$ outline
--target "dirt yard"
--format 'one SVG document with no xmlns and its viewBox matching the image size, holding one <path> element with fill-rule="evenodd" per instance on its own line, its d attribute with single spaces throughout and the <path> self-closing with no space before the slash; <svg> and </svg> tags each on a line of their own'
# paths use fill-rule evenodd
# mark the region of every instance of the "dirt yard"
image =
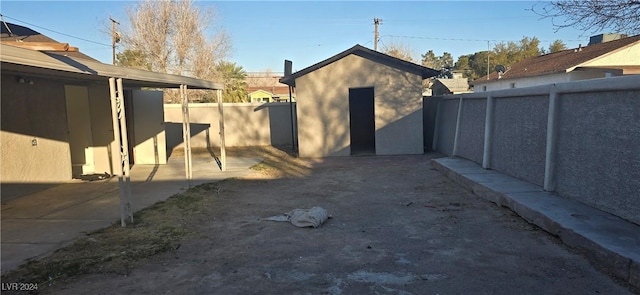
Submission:
<svg viewBox="0 0 640 295">
<path fill-rule="evenodd" d="M 448 180 L 429 166 L 433 155 L 358 157 L 305 160 L 293 158 L 274 148 L 230 150 L 230 155 L 262 156 L 265 160 L 251 176 L 202 187 L 199 191 L 204 197 L 191 205 L 152 209 L 155 215 L 178 219 L 185 234 L 169 241 L 170 247 L 138 261 L 124 271 L 113 271 L 97 266 L 51 284 L 41 293 L 60 294 L 428 294 L 633 294 L 628 287 L 594 268 L 586 259 L 567 248 L 556 238 L 527 223 L 509 211 L 479 198 Z M 262 220 L 298 208 L 308 208 L 320 205 L 333 217 L 319 228 L 298 228 L 288 223 Z M 95 235 L 93 243 L 98 247 L 102 239 Z"/>
</svg>

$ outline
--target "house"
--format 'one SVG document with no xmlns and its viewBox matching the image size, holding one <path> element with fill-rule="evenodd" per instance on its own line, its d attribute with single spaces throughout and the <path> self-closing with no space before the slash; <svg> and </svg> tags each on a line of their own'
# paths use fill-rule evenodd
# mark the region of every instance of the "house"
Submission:
<svg viewBox="0 0 640 295">
<path fill-rule="evenodd" d="M 117 174 L 122 172 L 121 162 L 128 159 L 130 164 L 164 164 L 166 160 L 162 95 L 162 91 L 141 91 L 143 87 L 158 89 L 187 86 L 191 89 L 222 89 L 222 85 L 208 81 L 181 76 L 132 69 L 101 63 L 85 56 L 72 47 L 53 41 L 36 41 L 48 43 L 46 49 L 34 50 L 37 46 L 29 44 L 12 44 L 13 40 L 4 41 L 0 45 L 1 77 L 1 122 L 0 126 L 1 172 L 4 199 L 6 185 L 17 184 L 57 183 L 66 182 L 81 174 L 100 173 Z M 122 154 L 120 142 L 126 138 L 130 145 Z M 11 34 L 12 40 L 18 33 L 5 32 L 3 27 L 3 36 Z M 21 30 L 28 33 L 38 35 L 35 31 Z M 125 122 L 117 118 L 127 118 Z M 9 29 L 17 27 L 13 24 Z"/>
<path fill-rule="evenodd" d="M 454 78 L 452 79 L 438 78 L 434 80 L 431 86 L 432 95 L 435 96 L 454 94 L 466 93 L 471 92 L 469 89 L 469 84 L 467 78 Z"/>
<path fill-rule="evenodd" d="M 84 54 L 74 47 L 70 47 L 67 43 L 61 43 L 45 35 L 26 27 L 10 23 L 2 22 L 0 29 L 0 43 L 10 45 L 44 51 L 53 54 L 96 61 L 96 60 Z"/>
<path fill-rule="evenodd" d="M 437 75 L 438 71 L 393 57 L 361 46 L 357 45 L 334 56 L 280 79 L 281 83 L 295 87 L 297 98 L 297 131 L 299 146 L 299 156 L 307 157 L 345 156 L 367 154 L 383 155 L 402 154 L 422 154 L 424 150 L 423 136 L 422 91 L 422 80 Z"/>
<path fill-rule="evenodd" d="M 254 86 L 252 87 L 248 87 L 248 94 L 249 102 L 289 102 L 289 87 L 285 86 Z M 293 101 L 295 101 L 295 92 L 292 92 Z"/>
<path fill-rule="evenodd" d="M 248 98 L 249 102 L 272 102 L 274 94 L 270 92 L 260 89 L 248 93 Z"/>
<path fill-rule="evenodd" d="M 543 55 L 527 59 L 489 75 L 478 79 L 471 83 L 475 91 L 487 91 L 512 88 L 517 88 L 565 82 L 626 75 L 640 74 L 640 35 L 623 38 L 610 38 L 606 36 L 592 36 L 590 45 Z M 611 40 L 607 42 L 595 43 L 595 42 Z"/>
</svg>

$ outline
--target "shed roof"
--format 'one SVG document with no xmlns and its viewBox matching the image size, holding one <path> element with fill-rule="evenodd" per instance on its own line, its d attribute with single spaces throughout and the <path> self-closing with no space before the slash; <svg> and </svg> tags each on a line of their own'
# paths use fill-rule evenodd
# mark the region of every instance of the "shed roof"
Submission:
<svg viewBox="0 0 640 295">
<path fill-rule="evenodd" d="M 107 78 L 122 78 L 124 87 L 178 88 L 182 84 L 192 89 L 223 89 L 223 85 L 215 82 L 177 75 L 154 72 L 111 65 L 92 60 L 27 49 L 4 44 L 0 44 L 0 60 L 2 64 L 2 73 L 28 74 L 38 76 L 54 77 L 58 79 L 93 81 L 105 82 Z"/>
<path fill-rule="evenodd" d="M 382 53 L 372 50 L 358 44 L 336 55 L 292 74 L 284 77 L 279 80 L 280 82 L 291 86 L 295 86 L 295 79 L 302 76 L 319 69 L 352 54 L 362 57 L 381 64 L 418 75 L 420 75 L 423 79 L 435 76 L 440 72 L 436 70 L 429 68 L 410 62 Z"/>
<path fill-rule="evenodd" d="M 500 77 L 494 72 L 489 75 L 489 80 L 486 75 L 474 81 L 478 83 L 484 83 L 494 81 L 500 79 L 510 79 L 535 76 L 556 73 L 563 73 L 570 72 L 584 64 L 590 61 L 615 52 L 624 48 L 632 46 L 635 44 L 640 44 L 640 35 L 636 35 L 631 37 L 575 48 L 529 58 L 510 66 Z M 629 60 L 629 66 L 638 66 L 640 61 Z"/>
</svg>

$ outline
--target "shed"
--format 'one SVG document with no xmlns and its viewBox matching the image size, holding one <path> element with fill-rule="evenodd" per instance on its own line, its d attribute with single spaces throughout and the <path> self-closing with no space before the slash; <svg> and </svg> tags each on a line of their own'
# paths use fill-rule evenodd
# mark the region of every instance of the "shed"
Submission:
<svg viewBox="0 0 640 295">
<path fill-rule="evenodd" d="M 325 60 L 280 79 L 281 83 L 295 87 L 297 95 L 297 131 L 299 146 L 299 156 L 304 157 L 312 157 L 370 155 L 422 154 L 424 150 L 423 140 L 422 87 L 422 79 L 438 75 L 438 71 L 393 57 L 364 47 L 357 45 Z"/>
</svg>

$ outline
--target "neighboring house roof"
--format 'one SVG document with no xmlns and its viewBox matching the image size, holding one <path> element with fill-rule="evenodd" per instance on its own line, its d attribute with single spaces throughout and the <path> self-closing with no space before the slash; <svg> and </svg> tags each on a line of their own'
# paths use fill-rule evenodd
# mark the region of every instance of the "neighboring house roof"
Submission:
<svg viewBox="0 0 640 295">
<path fill-rule="evenodd" d="M 64 44 L 66 43 L 61 43 L 49 37 L 29 28 L 11 23 L 2 22 L 0 25 L 0 40 L 4 43 L 53 43 Z M 69 56 L 79 58 L 94 60 L 96 60 L 78 51 L 53 51 L 41 50 L 55 54 Z"/>
<path fill-rule="evenodd" d="M 295 86 L 295 79 L 302 76 L 319 69 L 352 54 L 359 56 L 384 65 L 419 75 L 424 79 L 435 76 L 439 73 L 437 70 L 432 69 L 385 54 L 367 48 L 360 45 L 355 45 L 355 46 L 327 59 L 292 74 L 284 77 L 279 80 L 280 82 L 291 86 Z"/>
<path fill-rule="evenodd" d="M 273 93 L 260 89 L 259 90 L 253 91 L 247 94 L 250 96 L 251 96 L 255 94 L 261 93 L 262 94 L 266 94 L 270 96 L 273 96 Z"/>
<path fill-rule="evenodd" d="M 470 84 L 491 82 L 500 79 L 510 79 L 528 77 L 556 73 L 567 73 L 593 60 L 613 53 L 636 44 L 640 44 L 640 35 L 630 37 L 616 40 L 557 52 L 529 58 L 510 66 L 505 73 L 500 76 L 496 72 L 489 74 L 489 79 L 485 76 L 475 80 Z M 639 61 L 630 61 L 629 66 L 636 67 L 638 66 Z M 622 66 L 617 66 L 613 68 L 619 68 Z"/>
<path fill-rule="evenodd" d="M 439 79 L 435 79 L 434 84 L 440 84 L 444 87 L 449 90 L 450 93 L 454 93 L 465 92 L 469 90 L 469 84 L 467 79 L 465 78 L 448 79 L 444 79 L 438 78 Z"/>
<path fill-rule="evenodd" d="M 188 77 L 154 72 L 111 65 L 92 60 L 73 57 L 38 51 L 4 44 L 0 44 L 0 60 L 2 64 L 2 73 L 14 73 L 18 75 L 29 74 L 43 76 L 49 76 L 56 79 L 95 81 L 105 82 L 109 78 L 122 78 L 124 87 L 177 88 L 184 84 L 191 89 L 223 89 L 223 85 L 219 83 Z"/>
<path fill-rule="evenodd" d="M 247 91 L 250 93 L 260 90 L 266 91 L 274 95 L 288 95 L 289 91 L 288 86 L 252 86 L 247 88 Z"/>
</svg>

